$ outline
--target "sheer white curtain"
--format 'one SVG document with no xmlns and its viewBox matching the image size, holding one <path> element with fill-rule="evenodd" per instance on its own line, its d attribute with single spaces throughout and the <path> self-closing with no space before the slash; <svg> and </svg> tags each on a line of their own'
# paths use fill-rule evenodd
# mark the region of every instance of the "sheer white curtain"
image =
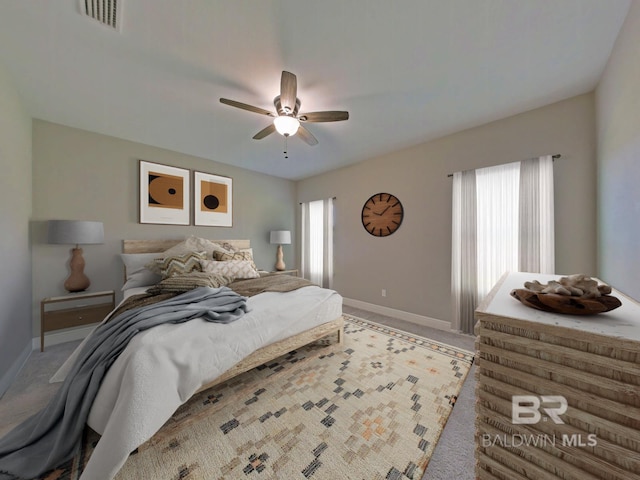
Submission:
<svg viewBox="0 0 640 480">
<path fill-rule="evenodd" d="M 476 170 L 477 216 L 477 246 L 478 264 L 477 281 L 479 302 L 486 296 L 505 271 L 518 271 L 518 252 L 519 184 L 520 162 L 515 162 Z"/>
<path fill-rule="evenodd" d="M 554 230 L 553 159 L 551 155 L 534 159 L 526 160 L 521 162 L 520 174 L 519 247 L 520 256 L 519 261 L 519 270 L 525 272 L 554 273 L 555 265 L 554 242 Z"/>
<path fill-rule="evenodd" d="M 470 333 L 473 329 L 474 313 L 477 303 L 477 270 L 476 227 L 476 179 L 474 170 L 456 172 L 453 176 L 453 209 L 452 256 L 452 294 L 454 307 L 453 312 L 453 329 Z"/>
<path fill-rule="evenodd" d="M 473 334 L 475 309 L 506 271 L 524 271 L 542 273 L 554 273 L 554 252 L 553 179 L 552 156 L 463 172 L 457 172 L 453 174 L 452 223 L 452 275 L 453 329 Z"/>
<path fill-rule="evenodd" d="M 302 246 L 301 273 L 303 277 L 320 286 L 327 288 L 332 288 L 333 282 L 333 214 L 334 203 L 332 198 L 309 202 L 301 204 Z"/>
</svg>

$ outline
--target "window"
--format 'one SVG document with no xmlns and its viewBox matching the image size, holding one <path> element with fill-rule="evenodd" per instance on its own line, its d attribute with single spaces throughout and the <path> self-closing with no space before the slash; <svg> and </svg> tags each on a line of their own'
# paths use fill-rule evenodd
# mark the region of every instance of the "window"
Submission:
<svg viewBox="0 0 640 480">
<path fill-rule="evenodd" d="M 301 273 L 303 277 L 320 286 L 327 288 L 332 288 L 333 278 L 333 198 L 325 199 L 301 204 L 302 248 Z"/>
<path fill-rule="evenodd" d="M 520 162 L 503 165 L 476 170 L 477 246 L 477 279 L 478 301 L 482 300 L 506 271 L 518 271 L 518 252 L 519 184 Z"/>
<path fill-rule="evenodd" d="M 504 165 L 455 173 L 453 187 L 452 247 L 452 292 L 454 307 L 453 328 L 468 333 L 473 333 L 474 313 L 476 306 L 489 292 L 506 271 L 524 271 L 542 273 L 553 273 L 555 260 L 554 256 L 553 173 L 551 156 L 547 156 Z"/>
</svg>

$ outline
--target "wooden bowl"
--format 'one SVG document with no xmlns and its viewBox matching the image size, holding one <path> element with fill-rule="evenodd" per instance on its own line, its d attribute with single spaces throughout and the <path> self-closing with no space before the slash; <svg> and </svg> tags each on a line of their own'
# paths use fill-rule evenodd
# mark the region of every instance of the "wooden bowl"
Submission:
<svg viewBox="0 0 640 480">
<path fill-rule="evenodd" d="M 616 297 L 609 295 L 603 295 L 597 298 L 585 298 L 574 296 L 562 295 L 551 293 L 541 293 L 526 289 L 515 289 L 511 291 L 511 296 L 515 298 L 525 305 L 540 310 L 555 313 L 577 315 L 591 315 L 610 311 L 621 306 L 621 301 Z"/>
</svg>

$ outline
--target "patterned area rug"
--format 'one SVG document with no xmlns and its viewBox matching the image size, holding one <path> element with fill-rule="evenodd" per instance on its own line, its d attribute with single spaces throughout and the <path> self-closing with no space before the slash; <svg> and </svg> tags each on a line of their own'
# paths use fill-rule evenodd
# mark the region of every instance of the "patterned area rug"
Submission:
<svg viewBox="0 0 640 480">
<path fill-rule="evenodd" d="M 316 342 L 195 396 L 182 406 L 155 436 L 130 456 L 117 478 L 121 480 L 226 479 L 420 479 L 451 411 L 473 360 L 473 353 L 345 314 L 345 343 L 335 346 L 332 338 Z M 90 455 L 98 435 L 88 431 L 82 453 L 70 464 L 46 478 L 75 480 Z"/>
</svg>

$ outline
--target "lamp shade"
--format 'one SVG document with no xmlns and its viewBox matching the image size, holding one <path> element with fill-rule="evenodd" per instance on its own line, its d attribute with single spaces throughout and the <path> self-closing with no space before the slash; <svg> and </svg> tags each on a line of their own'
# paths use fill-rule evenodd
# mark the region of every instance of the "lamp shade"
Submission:
<svg viewBox="0 0 640 480">
<path fill-rule="evenodd" d="M 296 134 L 300 125 L 300 123 L 298 119 L 292 116 L 281 115 L 275 118 L 273 122 L 277 131 L 282 135 L 287 136 L 292 136 Z"/>
<path fill-rule="evenodd" d="M 60 220 L 50 220 L 48 223 L 48 243 L 53 244 L 102 244 L 104 241 L 104 231 L 102 222 L 88 221 Z"/>
<path fill-rule="evenodd" d="M 281 231 L 270 231 L 270 244 L 277 244 L 281 245 L 286 244 L 291 244 L 291 235 L 290 231 L 285 231 L 279 230 Z"/>
</svg>

